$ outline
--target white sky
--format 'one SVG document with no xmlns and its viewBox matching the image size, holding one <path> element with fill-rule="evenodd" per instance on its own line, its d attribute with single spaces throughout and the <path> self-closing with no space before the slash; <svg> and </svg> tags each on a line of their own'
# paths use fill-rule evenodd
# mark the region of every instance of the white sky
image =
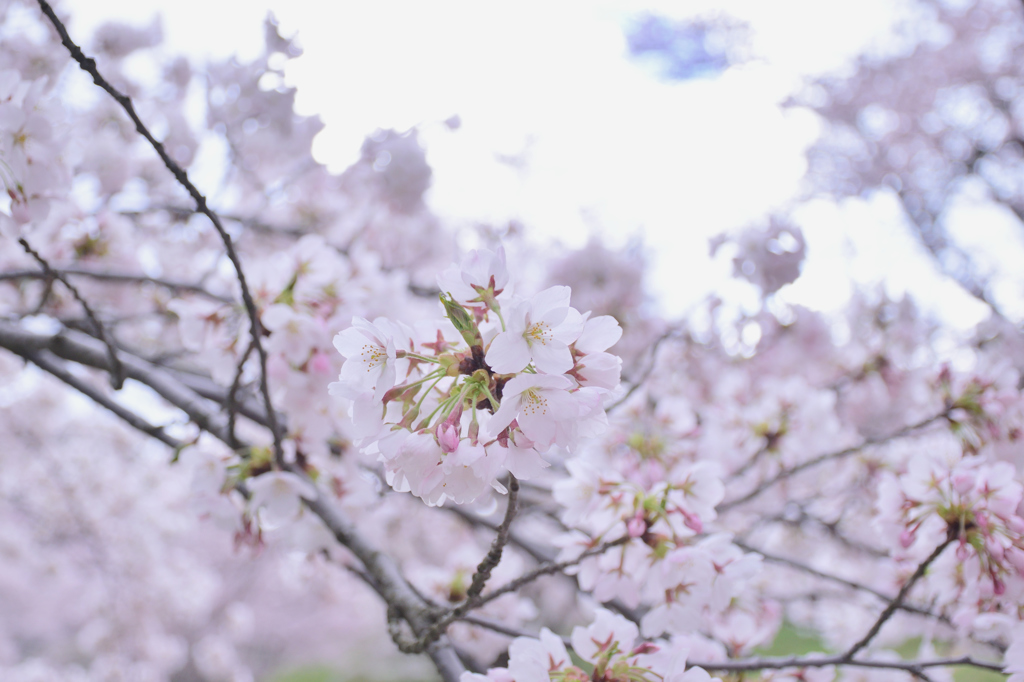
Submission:
<svg viewBox="0 0 1024 682">
<path fill-rule="evenodd" d="M 99 24 L 110 19 L 147 24 L 157 11 L 163 14 L 168 49 L 197 56 L 252 58 L 262 48 L 262 19 L 273 10 L 285 35 L 296 35 L 306 53 L 287 67 L 287 81 L 299 88 L 299 113 L 320 115 L 327 127 L 315 142 L 315 156 L 339 172 L 356 158 L 363 137 L 374 129 L 419 127 L 435 176 L 429 199 L 434 209 L 455 226 L 518 219 L 539 239 L 579 246 L 595 228 L 613 244 L 642 233 L 652 260 L 651 283 L 668 313 L 677 315 L 711 291 L 727 287 L 728 264 L 708 260 L 707 238 L 755 221 L 769 210 L 787 207 L 801 187 L 805 148 L 819 132 L 814 114 L 778 106 L 809 76 L 843 68 L 860 51 L 882 40 L 902 5 L 892 0 L 693 0 L 687 1 L 525 0 L 509 5 L 476 2 L 260 0 L 245 2 L 221 0 L 63 0 L 73 19 L 70 31 L 82 41 Z M 883 197 L 875 201 L 813 202 L 795 212 L 809 242 L 809 258 L 803 278 L 783 292 L 785 300 L 831 311 L 840 308 L 849 296 L 851 284 L 883 281 L 891 294 L 913 293 L 930 311 L 963 328 L 979 321 L 985 310 L 939 275 L 898 219 L 892 202 Z M 717 10 L 750 23 L 754 59 L 716 78 L 674 83 L 659 80 L 627 58 L 623 26 L 645 10 L 679 18 Z M 463 128 L 451 133 L 440 121 L 458 113 Z M 497 160 L 497 155 L 520 157 L 525 164 L 517 169 Z"/>
</svg>

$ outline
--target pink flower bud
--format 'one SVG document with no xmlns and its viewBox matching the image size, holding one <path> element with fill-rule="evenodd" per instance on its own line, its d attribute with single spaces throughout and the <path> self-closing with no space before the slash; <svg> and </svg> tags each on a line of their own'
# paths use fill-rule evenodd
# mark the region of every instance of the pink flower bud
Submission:
<svg viewBox="0 0 1024 682">
<path fill-rule="evenodd" d="M 697 515 L 687 511 L 683 511 L 685 525 L 695 532 L 698 533 L 702 533 L 703 527 L 701 519 Z"/>
<path fill-rule="evenodd" d="M 1000 543 L 990 536 L 985 539 L 985 549 L 992 559 L 998 563 L 1002 564 L 1005 556 L 1005 551 Z"/>
<path fill-rule="evenodd" d="M 1019 516 L 1014 515 L 1008 517 L 1006 520 L 1007 527 L 1013 532 L 1018 535 L 1024 535 L 1024 520 Z"/>
<path fill-rule="evenodd" d="M 993 591 L 996 596 L 1000 596 L 1004 594 L 1006 590 L 1005 583 L 1000 579 L 994 576 L 993 577 Z"/>
<path fill-rule="evenodd" d="M 312 356 L 309 363 L 309 368 L 314 372 L 320 374 L 328 374 L 331 370 L 331 364 L 329 356 L 322 351 L 317 350 Z"/>
<path fill-rule="evenodd" d="M 1016 547 L 1010 547 L 1005 550 L 1005 558 L 1013 567 L 1019 575 L 1024 575 L 1024 551 Z"/>
<path fill-rule="evenodd" d="M 977 513 L 975 517 L 975 522 L 977 526 L 984 534 L 988 535 L 991 525 L 988 515 L 981 513 Z"/>
<path fill-rule="evenodd" d="M 441 449 L 445 454 L 449 454 L 455 451 L 459 447 L 460 439 L 458 429 L 452 424 L 445 422 L 437 426 L 435 434 L 439 445 Z"/>
<path fill-rule="evenodd" d="M 900 546 L 905 549 L 910 547 L 914 543 L 916 535 L 916 529 L 907 528 L 902 531 L 899 537 Z"/>
<path fill-rule="evenodd" d="M 971 472 L 961 472 L 954 475 L 951 480 L 953 489 L 962 496 L 967 494 L 974 488 L 975 482 L 975 475 Z"/>
<path fill-rule="evenodd" d="M 638 511 L 634 517 L 627 522 L 627 532 L 630 537 L 637 538 L 642 536 L 646 532 L 647 526 L 643 516 L 642 511 Z"/>
</svg>

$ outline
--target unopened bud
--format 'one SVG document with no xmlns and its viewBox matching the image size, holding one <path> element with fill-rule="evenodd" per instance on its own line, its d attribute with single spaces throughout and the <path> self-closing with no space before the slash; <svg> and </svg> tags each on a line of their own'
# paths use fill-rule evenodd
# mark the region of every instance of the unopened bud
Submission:
<svg viewBox="0 0 1024 682">
<path fill-rule="evenodd" d="M 449 294 L 445 293 L 441 293 L 439 297 L 449 319 L 468 345 L 473 346 L 482 343 L 480 336 L 472 317 L 468 311 L 461 305 Z"/>
<path fill-rule="evenodd" d="M 906 528 L 900 533 L 899 540 L 901 547 L 905 549 L 909 548 L 914 543 L 916 532 L 915 534 L 915 529 Z"/>
<path fill-rule="evenodd" d="M 628 521 L 627 526 L 627 532 L 630 537 L 637 538 L 642 536 L 647 531 L 647 526 L 643 515 L 642 510 L 638 510 L 635 516 Z"/>
<path fill-rule="evenodd" d="M 435 435 L 438 443 L 443 453 L 449 454 L 457 450 L 460 442 L 459 432 L 455 425 L 446 422 L 438 425 L 435 431 Z"/>
<path fill-rule="evenodd" d="M 685 511 L 683 512 L 685 525 L 698 534 L 703 532 L 703 525 L 701 519 L 695 514 Z"/>
</svg>

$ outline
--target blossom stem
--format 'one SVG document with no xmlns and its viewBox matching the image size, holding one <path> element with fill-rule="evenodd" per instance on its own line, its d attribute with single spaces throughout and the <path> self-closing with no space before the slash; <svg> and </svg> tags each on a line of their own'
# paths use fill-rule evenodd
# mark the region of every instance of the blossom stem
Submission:
<svg viewBox="0 0 1024 682">
<path fill-rule="evenodd" d="M 423 394 L 416 405 L 416 411 L 418 412 L 421 408 L 425 400 L 436 386 L 444 377 L 442 373 Z M 429 416 L 427 420 L 428 425 L 429 422 L 437 411 L 444 403 L 442 402 Z"/>
<path fill-rule="evenodd" d="M 396 352 L 396 359 L 409 358 L 436 364 L 440 363 L 439 359 L 407 351 L 400 351 L 402 350 Z"/>
</svg>

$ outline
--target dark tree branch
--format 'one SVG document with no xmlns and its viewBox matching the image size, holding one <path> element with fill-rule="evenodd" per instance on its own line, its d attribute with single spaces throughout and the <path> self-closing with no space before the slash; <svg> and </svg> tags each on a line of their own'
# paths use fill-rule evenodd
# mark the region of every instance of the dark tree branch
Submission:
<svg viewBox="0 0 1024 682">
<path fill-rule="evenodd" d="M 227 394 L 225 405 L 225 409 L 228 417 L 227 432 L 232 443 L 236 442 L 235 429 L 235 425 L 238 408 L 236 401 L 236 396 L 240 386 L 244 366 L 250 356 L 254 346 L 250 342 L 237 364 L 236 371 L 230 388 Z M 236 444 L 231 447 L 238 447 Z"/>
<path fill-rule="evenodd" d="M 186 443 L 175 438 L 166 433 L 162 427 L 153 425 L 144 419 L 112 400 L 87 382 L 73 375 L 58 358 L 48 351 L 17 353 L 21 356 L 88 397 L 120 418 L 132 427 L 164 443 L 177 451 L 185 447 Z"/>
<path fill-rule="evenodd" d="M 224 228 L 217 214 L 208 207 L 206 198 L 189 179 L 186 172 L 168 155 L 162 144 L 156 140 L 137 114 L 130 98 L 115 89 L 99 72 L 94 59 L 86 56 L 71 39 L 65 27 L 46 0 L 38 0 L 41 9 L 53 25 L 72 57 L 92 78 L 95 84 L 104 90 L 122 107 L 134 124 L 136 129 L 150 144 L 181 186 L 185 188 L 196 204 L 196 209 L 210 220 L 223 241 L 227 255 L 235 270 L 244 303 L 250 322 L 250 334 L 260 360 L 261 374 L 261 390 L 266 407 L 268 425 L 273 437 L 276 464 L 281 469 L 285 465 L 281 434 L 270 396 L 267 372 L 267 353 L 261 341 L 262 329 L 258 312 L 245 278 L 242 265 L 231 238 Z"/>
<path fill-rule="evenodd" d="M 747 552 L 759 554 L 767 561 L 788 567 L 792 569 L 872 595 L 890 605 L 897 600 L 867 585 L 822 572 L 810 566 L 791 559 L 779 556 L 751 547 L 740 541 L 734 540 L 733 544 Z M 910 613 L 936 619 L 946 624 L 950 624 L 949 620 L 944 616 L 934 613 L 926 609 L 903 603 L 898 603 L 897 608 Z"/>
<path fill-rule="evenodd" d="M 75 286 L 70 283 L 61 273 L 51 268 L 48 262 L 23 238 L 19 238 L 18 242 L 22 247 L 42 268 L 46 276 L 61 281 L 82 307 L 97 336 L 104 344 L 107 350 L 110 366 L 109 374 L 112 387 L 116 390 L 120 390 L 124 381 L 124 371 L 115 348 L 105 329 L 94 312 Z"/>
<path fill-rule="evenodd" d="M 405 644 L 405 650 L 412 652 L 421 651 L 443 633 L 448 626 L 468 613 L 506 594 L 511 593 L 545 575 L 561 573 L 567 568 L 577 565 L 585 559 L 602 553 L 612 548 L 626 543 L 631 538 L 624 536 L 616 540 L 602 544 L 587 550 L 575 559 L 544 564 L 484 595 L 464 601 L 436 619 L 432 625 L 418 641 Z"/>
<path fill-rule="evenodd" d="M 500 562 L 505 545 L 510 541 L 510 526 L 516 514 L 518 497 L 520 487 L 517 478 L 509 473 L 509 492 L 505 518 L 497 530 L 497 534 L 488 553 L 478 566 L 472 578 L 471 583 L 466 595 L 466 601 L 477 600 L 491 575 L 492 571 Z"/>
<path fill-rule="evenodd" d="M 213 293 L 198 285 L 145 276 L 122 273 L 105 272 L 75 267 L 53 268 L 53 272 L 66 276 L 68 275 L 79 276 L 106 282 L 131 284 L 148 283 L 168 289 L 174 292 L 188 292 L 198 294 L 219 302 L 229 304 L 234 303 L 231 299 Z M 49 279 L 50 275 L 36 271 L 19 270 L 15 271 L 0 273 L 0 281 L 32 279 Z"/>
<path fill-rule="evenodd" d="M 316 499 L 303 499 L 306 506 L 323 521 L 339 543 L 348 548 L 362 564 L 374 587 L 389 606 L 397 611 L 410 625 L 415 636 L 421 637 L 434 625 L 436 609 L 413 590 L 391 558 L 373 547 L 359 534 L 353 522 L 327 502 L 318 490 Z M 109 371 L 109 362 L 99 341 L 87 335 L 64 333 L 46 335 L 33 333 L 0 319 L 0 346 L 23 356 L 36 356 L 45 364 L 49 358 L 47 350 L 61 358 Z M 164 370 L 127 354 L 123 360 L 126 376 L 145 384 L 183 411 L 198 425 L 232 448 L 232 439 L 227 430 L 226 418 Z M 458 655 L 447 639 L 438 635 L 420 649 L 428 654 L 446 682 L 457 682 L 465 669 Z M 156 430 L 147 427 L 144 421 L 121 408 L 115 412 L 133 426 L 164 442 L 169 442 Z M 78 383 L 75 387 L 95 399 L 104 399 L 86 385 Z M 286 469 L 309 481 L 304 471 L 294 466 Z M 112 410 L 110 400 L 100 403 Z M 175 448 L 181 444 L 177 441 L 170 441 Z"/>
<path fill-rule="evenodd" d="M 842 657 L 846 660 L 852 660 L 853 656 L 869 644 L 888 620 L 902 603 L 918 580 L 923 577 L 928 567 L 957 536 L 951 531 L 944 542 L 937 546 L 931 554 L 921 563 L 899 591 L 897 595 L 889 604 L 863 638 L 853 645 Z"/>
<path fill-rule="evenodd" d="M 111 371 L 110 361 L 105 348 L 98 340 L 84 334 L 66 331 L 54 334 L 37 334 L 5 321 L 0 321 L 0 346 L 21 355 L 46 350 L 61 358 L 106 371 Z M 182 410 L 202 429 L 212 434 L 223 442 L 228 443 L 225 417 L 211 411 L 203 398 L 176 380 L 162 369 L 133 356 L 122 352 L 120 357 L 125 376 L 147 385 L 172 404 Z"/>
<path fill-rule="evenodd" d="M 841 656 L 818 657 L 814 656 L 794 656 L 785 658 L 762 658 L 722 662 L 687 661 L 687 667 L 699 667 L 711 672 L 737 672 L 763 670 L 775 670 L 789 668 L 817 668 L 831 666 L 846 666 L 879 669 L 899 670 L 919 674 L 929 668 L 960 666 L 966 666 L 998 672 L 1002 671 L 1002 664 L 981 661 L 967 656 L 956 658 L 937 659 L 921 661 L 848 660 Z"/>
</svg>

